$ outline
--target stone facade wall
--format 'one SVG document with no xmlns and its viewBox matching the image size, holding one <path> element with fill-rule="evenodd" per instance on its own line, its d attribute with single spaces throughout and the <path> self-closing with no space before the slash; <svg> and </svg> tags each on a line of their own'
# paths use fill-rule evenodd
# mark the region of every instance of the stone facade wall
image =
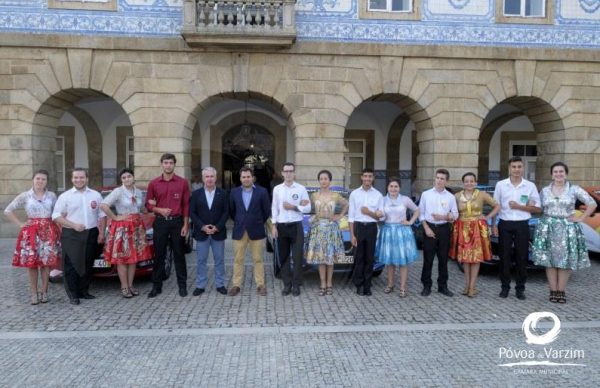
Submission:
<svg viewBox="0 0 600 388">
<path fill-rule="evenodd" d="M 51 167 L 59 118 L 83 97 L 108 96 L 120 104 L 130 119 L 135 139 L 136 178 L 143 183 L 157 175 L 160 154 L 172 151 L 178 158 L 178 174 L 191 177 L 191 137 L 198 118 L 211 104 L 224 98 L 248 94 L 270 104 L 288 119 L 288 127 L 293 129 L 298 181 L 312 181 L 318 170 L 328 166 L 336 177 L 343 177 L 344 132 L 350 115 L 364 101 L 387 101 L 397 104 L 415 124 L 419 151 L 417 159 L 417 187 L 429 186 L 436 167 L 448 168 L 454 181 L 466 171 L 478 171 L 480 135 L 485 117 L 498 103 L 509 102 L 522 110 L 533 123 L 540 151 L 538 183 L 548 180 L 547 167 L 558 159 L 570 164 L 572 181 L 600 184 L 600 56 L 590 51 L 495 49 L 467 47 L 449 49 L 424 46 L 411 48 L 336 43 L 298 44 L 288 51 L 239 53 L 190 51 L 178 43 L 155 50 L 147 39 L 139 45 L 140 49 L 112 48 L 115 43 L 86 48 L 84 37 L 78 49 L 73 37 L 56 40 L 54 47 L 28 47 L 14 43 L 0 48 L 0 202 L 2 208 L 19 192 L 29 188 L 32 170 Z M 138 47 L 132 39 L 130 47 Z"/>
</svg>

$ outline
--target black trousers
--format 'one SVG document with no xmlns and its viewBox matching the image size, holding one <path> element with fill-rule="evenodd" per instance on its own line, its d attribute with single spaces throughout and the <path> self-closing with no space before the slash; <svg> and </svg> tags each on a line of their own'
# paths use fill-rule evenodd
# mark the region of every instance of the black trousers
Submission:
<svg viewBox="0 0 600 388">
<path fill-rule="evenodd" d="M 529 240 L 529 228 L 527 220 L 521 221 L 512 221 L 500 220 L 498 225 L 500 256 L 501 260 L 500 277 L 502 289 L 510 289 L 511 277 L 510 271 L 512 266 L 513 244 L 514 242 L 514 256 L 516 264 L 516 290 L 524 291 L 527 277 L 527 264 Z"/>
<path fill-rule="evenodd" d="M 429 226 L 435 234 L 434 238 L 428 237 L 424 232 L 423 254 L 424 260 L 421 278 L 421 282 L 425 288 L 431 288 L 432 284 L 432 274 L 433 262 L 436 255 L 438 260 L 438 280 L 437 278 L 438 289 L 443 289 L 447 288 L 448 274 L 448 256 L 451 234 L 451 229 L 449 223 L 438 225 L 429 222 Z"/>
<path fill-rule="evenodd" d="M 277 223 L 278 241 L 278 250 L 281 268 L 281 274 L 283 283 L 285 288 L 298 287 L 302 284 L 302 269 L 303 255 L 304 235 L 301 221 L 289 223 Z"/>
<path fill-rule="evenodd" d="M 360 287 L 362 286 L 365 290 L 369 290 L 371 286 L 373 270 L 374 256 L 378 230 L 376 222 L 363 223 L 361 222 L 353 222 L 354 234 L 357 240 L 357 244 L 354 256 L 354 261 L 353 282 L 355 286 Z"/>
<path fill-rule="evenodd" d="M 152 280 L 156 288 L 162 288 L 165 269 L 165 261 L 167 246 L 170 242 L 173 253 L 173 263 L 175 267 L 177 282 L 179 288 L 187 288 L 187 272 L 186 261 L 184 251 L 184 237 L 181 236 L 181 230 L 183 226 L 183 217 L 177 217 L 170 219 L 166 219 L 157 215 L 153 225 L 153 241 L 155 253 L 153 266 Z"/>
<path fill-rule="evenodd" d="M 64 247 L 62 256 L 63 262 L 64 284 L 66 293 L 69 298 L 79 298 L 88 293 L 89 291 L 94 260 L 99 256 L 100 250 L 97 241 L 99 233 L 98 227 L 78 232 L 72 229 L 67 228 L 63 228 L 61 239 L 61 243 Z M 83 257 L 71 257 L 68 252 L 72 252 Z"/>
</svg>

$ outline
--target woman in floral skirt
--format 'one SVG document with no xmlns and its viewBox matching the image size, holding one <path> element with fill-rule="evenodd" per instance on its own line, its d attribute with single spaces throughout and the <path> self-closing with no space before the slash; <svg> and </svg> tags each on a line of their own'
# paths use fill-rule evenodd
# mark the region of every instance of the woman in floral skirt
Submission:
<svg viewBox="0 0 600 388">
<path fill-rule="evenodd" d="M 336 262 L 342 262 L 345 258 L 345 251 L 342 237 L 338 222 L 346 213 L 348 209 L 348 202 L 339 193 L 331 192 L 330 187 L 332 176 L 331 172 L 327 170 L 323 170 L 318 173 L 318 178 L 320 186 L 320 191 L 311 194 L 311 202 L 314 207 L 314 215 L 311 220 L 311 226 L 310 237 L 306 255 L 307 263 L 314 264 L 319 264 L 320 287 L 319 292 L 320 296 L 333 294 L 332 278 L 333 274 L 333 267 Z M 337 213 L 336 209 L 341 209 Z"/>
<path fill-rule="evenodd" d="M 552 183 L 541 190 L 540 195 L 543 210 L 543 214 L 536 228 L 532 252 L 534 263 L 545 267 L 550 290 L 549 301 L 555 303 L 566 303 L 566 287 L 572 270 L 589 267 L 590 263 L 584 237 L 580 223 L 594 212 L 596 204 L 593 198 L 582 188 L 567 181 L 568 167 L 564 162 L 556 162 L 551 167 Z M 575 204 L 578 199 L 586 205 L 585 212 L 575 212 Z"/>
<path fill-rule="evenodd" d="M 48 290 L 49 268 L 58 264 L 60 255 L 60 230 L 51 218 L 52 211 L 57 198 L 55 194 L 47 190 L 47 186 L 49 174 L 46 170 L 37 170 L 33 176 L 33 188 L 18 195 L 6 208 L 4 212 L 8 219 L 21 227 L 17 241 L 12 263 L 15 266 L 28 268 L 29 279 L 31 294 L 31 304 L 48 303 Z M 26 222 L 22 222 L 13 212 L 20 208 L 24 208 L 28 218 Z M 38 280 L 41 276 L 41 292 L 38 291 Z"/>
<path fill-rule="evenodd" d="M 121 293 L 124 298 L 130 298 L 140 294 L 133 286 L 133 282 L 137 263 L 151 259 L 152 255 L 150 248 L 147 243 L 145 227 L 140 213 L 144 208 L 144 204 L 141 191 L 134 186 L 135 180 L 133 170 L 126 168 L 119 173 L 122 185 L 114 190 L 102 201 L 101 208 L 111 220 L 108 230 L 108 234 L 104 247 L 104 258 L 106 262 L 116 265 L 121 285 Z M 110 209 L 111 205 L 116 208 L 116 214 Z"/>
</svg>

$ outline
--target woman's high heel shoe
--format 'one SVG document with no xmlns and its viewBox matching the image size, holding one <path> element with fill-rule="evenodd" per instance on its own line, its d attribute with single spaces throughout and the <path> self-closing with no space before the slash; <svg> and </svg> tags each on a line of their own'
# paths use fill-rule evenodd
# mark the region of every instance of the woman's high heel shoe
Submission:
<svg viewBox="0 0 600 388">
<path fill-rule="evenodd" d="M 39 304 L 39 300 L 37 292 L 36 294 L 32 294 L 31 297 L 31 305 L 37 305 Z"/>
<path fill-rule="evenodd" d="M 49 301 L 47 292 L 43 292 L 39 294 L 39 301 L 42 303 L 48 303 L 48 301 Z"/>
<path fill-rule="evenodd" d="M 121 288 L 121 293 L 124 299 L 125 298 L 132 298 L 133 296 L 129 288 Z"/>
</svg>

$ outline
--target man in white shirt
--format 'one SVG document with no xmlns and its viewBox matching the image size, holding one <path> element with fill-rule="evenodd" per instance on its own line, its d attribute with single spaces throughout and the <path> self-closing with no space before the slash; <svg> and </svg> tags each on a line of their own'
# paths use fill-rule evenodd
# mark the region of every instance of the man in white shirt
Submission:
<svg viewBox="0 0 600 388">
<path fill-rule="evenodd" d="M 55 205 L 52 216 L 53 220 L 62 226 L 61 242 L 62 246 L 62 256 L 64 271 L 64 283 L 66 292 L 71 304 L 76 305 L 80 304 L 80 298 L 87 299 L 94 299 L 95 297 L 89 293 L 89 288 L 94 260 L 98 255 L 99 251 L 98 244 L 102 244 L 104 240 L 104 232 L 106 217 L 100 208 L 102 197 L 98 192 L 87 187 L 88 179 L 87 169 L 75 168 L 72 173 L 73 188 L 60 195 Z"/>
<path fill-rule="evenodd" d="M 303 213 L 309 213 L 311 209 L 310 199 L 305 187 L 295 182 L 295 165 L 287 161 L 283 166 L 282 172 L 284 182 L 274 187 L 271 212 L 272 216 L 272 237 L 277 240 L 282 279 L 284 286 L 281 295 L 286 296 L 291 293 L 295 296 L 299 296 L 302 270 L 304 237 L 303 226 Z M 293 274 L 291 267 L 291 260 L 293 260 Z"/>
<path fill-rule="evenodd" d="M 352 244 L 355 248 L 354 261 L 353 282 L 357 289 L 357 295 L 372 296 L 371 285 L 376 241 L 377 237 L 377 222 L 384 216 L 383 207 L 383 197 L 381 193 L 372 186 L 374 178 L 373 170 L 369 168 L 365 168 L 362 172 L 361 177 L 362 185 L 351 193 L 349 199 L 349 205 L 348 218 Z"/>
<path fill-rule="evenodd" d="M 424 230 L 423 253 L 424 260 L 421 279 L 423 285 L 422 296 L 430 296 L 432 284 L 432 272 L 433 262 L 436 255 L 438 260 L 438 292 L 451 298 L 454 294 L 447 288 L 448 274 L 447 264 L 451 233 L 451 223 L 458 218 L 458 210 L 455 196 L 445 189 L 450 173 L 445 169 L 438 169 L 436 173 L 434 187 L 422 193 L 419 203 L 420 219 Z"/>
<path fill-rule="evenodd" d="M 509 178 L 500 181 L 495 185 L 494 198 L 500 205 L 501 209 L 498 216 L 499 220 L 498 226 L 494 225 L 493 231 L 499 238 L 501 265 L 500 273 L 501 285 L 501 291 L 498 297 L 507 298 L 509 293 L 511 279 L 510 272 L 512 261 L 514 242 L 514 249 L 517 274 L 516 275 L 516 297 L 520 300 L 526 299 L 524 291 L 527 275 L 527 265 L 529 241 L 529 228 L 528 221 L 532 214 L 541 212 L 541 201 L 535 185 L 531 182 L 522 178 L 523 172 L 523 163 L 521 157 L 514 157 L 509 160 Z"/>
</svg>

